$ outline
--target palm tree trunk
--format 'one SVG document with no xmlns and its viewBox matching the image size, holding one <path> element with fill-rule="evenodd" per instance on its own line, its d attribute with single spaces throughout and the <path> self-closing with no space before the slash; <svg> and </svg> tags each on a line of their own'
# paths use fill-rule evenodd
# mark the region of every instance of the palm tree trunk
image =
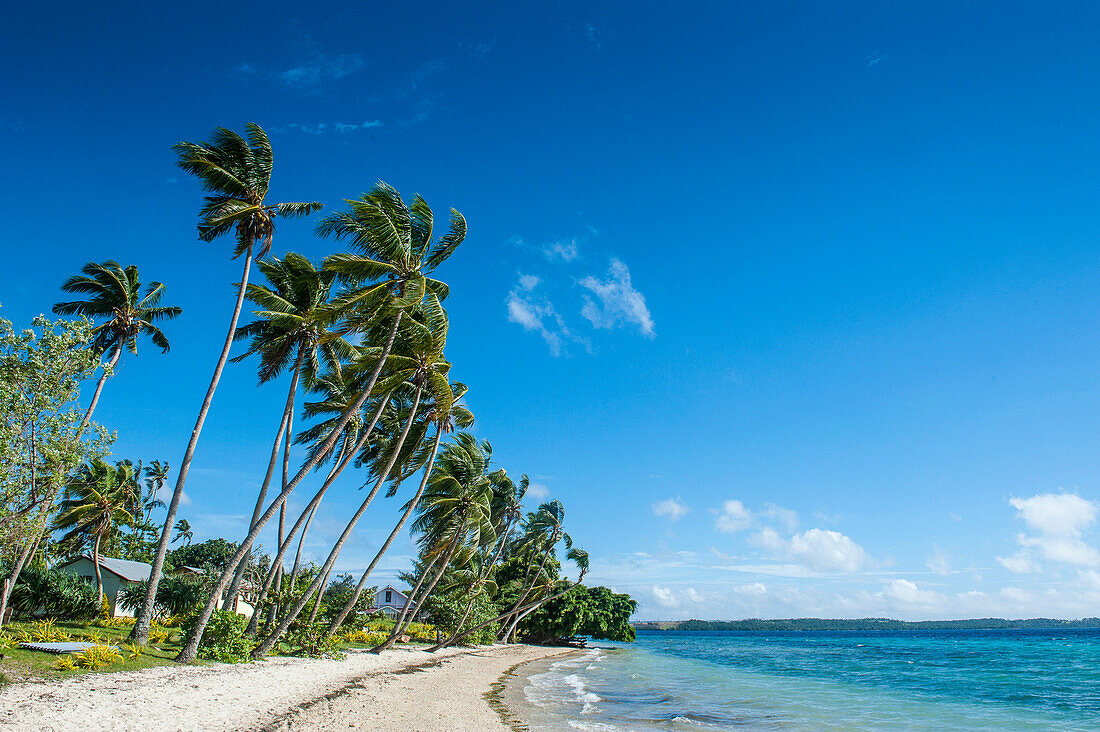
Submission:
<svg viewBox="0 0 1100 732">
<path fill-rule="evenodd" d="M 417 608 L 421 609 L 445 571 L 458 545 L 464 529 L 465 515 L 463 515 L 444 554 L 438 563 L 437 568 L 428 586 L 415 601 Z M 413 602 L 414 590 L 402 613 L 389 638 L 379 646 L 371 650 L 372 653 L 378 653 L 393 646 L 403 631 L 412 621 L 415 616 L 408 615 L 407 611 Z"/>
<path fill-rule="evenodd" d="M 286 551 L 304 520 L 308 523 L 327 490 L 365 443 L 378 421 L 389 400 L 391 393 L 382 398 L 370 424 L 349 452 L 345 443 L 326 480 L 302 512 L 290 532 L 286 540 L 279 548 L 264 582 L 256 603 L 257 608 L 262 605 L 272 585 L 275 565 L 282 562 Z M 258 617 L 255 613 L 246 630 L 246 635 L 255 635 L 258 627 Z M 297 581 L 297 568 L 291 578 L 292 591 Z M 299 542 L 299 555 L 302 547 Z"/>
<path fill-rule="evenodd" d="M 391 350 L 404 311 L 398 313 L 386 344 L 363 392 L 353 404 L 348 408 L 334 427 L 330 436 L 314 456 L 305 463 L 291 481 L 260 518 L 247 540 L 254 541 L 262 528 L 297 485 L 315 466 L 331 448 L 347 423 L 366 401 L 374 387 Z M 208 603 L 209 610 L 204 610 L 191 634 L 175 660 L 179 662 L 192 662 L 197 654 L 198 645 L 213 609 Z M 216 592 L 220 592 L 228 580 L 229 575 L 243 558 L 244 552 L 239 548 L 219 579 Z M 173 504 L 178 503 L 178 498 L 174 495 Z"/>
<path fill-rule="evenodd" d="M 250 525 L 250 530 L 261 514 L 269 487 L 278 461 L 280 446 L 290 442 L 292 431 L 291 427 L 297 386 L 304 355 L 300 345 L 298 352 L 278 432 L 273 444 L 265 476 L 258 494 Z M 234 575 L 223 602 L 223 610 L 235 611 L 239 587 L 248 568 L 248 562 L 242 562 Z M 285 488 L 285 466 L 283 487 Z"/>
<path fill-rule="evenodd" d="M 287 438 L 284 444 L 282 466 L 282 487 L 285 491 L 289 479 L 289 461 L 291 437 L 293 433 L 293 409 L 290 414 L 287 430 Z M 284 542 L 286 518 L 286 502 L 280 508 L 277 537 L 277 546 L 282 546 Z M 277 596 L 281 589 L 284 573 L 282 559 L 277 564 L 273 562 L 276 569 L 275 585 Z M 290 590 L 293 592 L 293 583 Z"/>
<path fill-rule="evenodd" d="M 331 636 L 335 634 L 348 615 L 358 602 L 367 580 L 406 522 L 415 509 L 425 489 L 433 469 L 443 430 L 441 423 L 437 423 L 436 435 L 431 456 L 418 490 L 384 544 L 379 550 L 361 577 L 352 596 L 335 619 L 330 624 L 326 632 L 326 636 Z"/>
<path fill-rule="evenodd" d="M 395 620 L 394 628 L 387 640 L 369 651 L 373 653 L 378 653 L 393 646 L 397 636 L 396 632 L 398 628 L 402 626 L 407 615 L 414 603 L 414 598 L 419 592 L 425 580 L 434 568 L 441 561 L 442 553 L 436 553 L 431 560 L 422 570 L 416 584 L 410 592 L 400 614 Z"/>
<path fill-rule="evenodd" d="M 506 528 L 501 537 L 500 543 L 496 550 L 492 559 L 478 579 L 479 583 L 487 578 L 496 564 L 506 544 L 514 522 L 514 518 L 509 518 Z M 437 650 L 441 648 L 447 647 L 453 643 L 461 631 L 465 622 L 472 610 L 473 606 L 476 601 L 476 595 L 473 595 L 467 604 L 464 613 L 453 634 L 447 639 L 441 643 L 434 646 L 431 650 Z"/>
<path fill-rule="evenodd" d="M 87 425 L 96 408 L 97 404 L 106 381 L 113 371 L 120 358 L 123 346 L 122 341 L 116 345 L 111 358 L 98 381 L 88 408 L 78 428 L 77 433 L 79 436 Z"/>
<path fill-rule="evenodd" d="M 311 625 L 315 622 L 324 593 L 328 583 L 329 578 L 331 574 L 331 567 L 325 574 L 323 579 L 316 593 L 315 601 L 307 624 Z"/>
<path fill-rule="evenodd" d="M 554 546 L 560 538 L 555 532 L 550 541 L 543 555 L 542 560 L 534 574 L 534 578 L 530 587 L 526 587 L 526 578 L 521 588 L 521 593 L 514 606 L 510 614 L 518 612 L 518 609 L 534 587 L 546 564 Z M 502 638 L 507 639 L 507 634 Z"/>
<path fill-rule="evenodd" d="M 237 297 L 224 345 L 194 426 L 182 461 L 152 565 L 145 598 L 136 616 L 135 623 L 128 639 L 138 645 L 147 644 L 157 590 L 163 569 L 164 560 L 181 498 L 200 435 L 215 392 L 234 340 L 238 320 L 245 296 L 252 258 L 253 239 L 245 253 L 245 260 Z"/>
<path fill-rule="evenodd" d="M 318 590 L 318 585 L 331 569 L 343 546 L 349 538 L 357 523 L 387 479 L 400 454 L 407 436 L 416 417 L 424 387 L 422 383 L 417 389 L 408 419 L 384 470 L 375 485 L 346 526 L 333 548 L 317 576 L 293 607 L 280 621 L 277 627 L 253 650 L 252 657 L 257 659 L 265 656 L 301 611 L 314 591 Z"/>
<path fill-rule="evenodd" d="M 101 609 L 103 604 L 103 586 L 101 572 L 99 561 L 100 535 L 97 534 L 94 544 L 93 550 L 94 572 L 96 580 L 97 590 L 97 607 Z"/>
</svg>

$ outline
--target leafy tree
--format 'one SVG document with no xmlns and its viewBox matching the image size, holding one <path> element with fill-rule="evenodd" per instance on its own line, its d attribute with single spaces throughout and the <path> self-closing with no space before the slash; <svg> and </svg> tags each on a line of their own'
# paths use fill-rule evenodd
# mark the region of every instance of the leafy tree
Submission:
<svg viewBox="0 0 1100 732">
<path fill-rule="evenodd" d="M 16 616 L 29 617 L 39 612 L 47 618 L 80 622 L 92 620 L 98 615 L 101 607 L 94 584 L 87 579 L 72 573 L 32 566 L 24 569 L 14 587 L 11 597 L 13 611 Z"/>
<path fill-rule="evenodd" d="M 235 304 L 226 338 L 183 457 L 152 566 L 146 600 L 137 613 L 130 640 L 141 645 L 147 642 L 153 607 L 173 524 L 202 429 L 235 336 L 237 323 L 244 301 L 253 256 L 262 258 L 271 247 L 277 218 L 299 218 L 319 210 L 322 204 L 316 202 L 270 204 L 266 202 L 273 165 L 273 151 L 267 135 L 259 125 L 246 125 L 246 138 L 226 128 L 217 128 L 207 143 L 181 142 L 175 146 L 179 167 L 197 178 L 208 193 L 199 212 L 198 232 L 200 240 L 209 242 L 232 232 L 237 240 L 233 258 L 243 257 L 244 264 Z"/>
<path fill-rule="evenodd" d="M 80 384 L 94 373 L 100 360 L 93 346 L 92 325 L 86 321 L 53 321 L 41 316 L 33 320 L 32 327 L 17 333 L 9 321 L 0 319 L 0 558 L 9 570 L 0 595 L 0 618 L 3 617 L 11 591 L 28 559 L 37 551 L 55 502 L 69 475 L 79 464 L 103 454 L 113 437 L 97 425 L 86 423 L 82 429 L 82 411 L 76 406 Z"/>
<path fill-rule="evenodd" d="M 566 593 L 543 604 L 522 622 L 519 635 L 529 642 L 544 643 L 574 636 L 588 636 L 598 640 L 610 640 L 628 642 L 635 640 L 635 632 L 629 621 L 638 604 L 626 594 L 617 594 L 605 587 L 592 587 L 576 586 Z"/>
<path fill-rule="evenodd" d="M 126 460 L 112 465 L 98 457 L 86 464 L 67 484 L 52 527 L 56 531 L 64 532 L 61 542 L 72 542 L 73 551 L 78 551 L 91 542 L 98 597 L 101 603 L 103 598 L 102 576 L 99 563 L 101 543 L 111 540 L 120 527 L 137 523 L 140 510 L 140 488 L 134 466 Z"/>
<path fill-rule="evenodd" d="M 153 323 L 178 317 L 182 311 L 179 307 L 158 305 L 166 288 L 159 282 L 150 282 L 143 297 L 137 266 L 124 267 L 114 260 L 101 263 L 86 263 L 82 269 L 82 274 L 69 278 L 61 287 L 67 293 L 89 295 L 88 299 L 54 304 L 53 310 L 56 314 L 81 316 L 99 324 L 93 329 L 94 339 L 92 345 L 100 354 L 110 353 L 80 426 L 84 428 L 94 412 L 107 378 L 113 374 L 124 348 L 136 355 L 138 336 L 147 335 L 165 354 L 170 349 L 166 335 Z"/>
</svg>

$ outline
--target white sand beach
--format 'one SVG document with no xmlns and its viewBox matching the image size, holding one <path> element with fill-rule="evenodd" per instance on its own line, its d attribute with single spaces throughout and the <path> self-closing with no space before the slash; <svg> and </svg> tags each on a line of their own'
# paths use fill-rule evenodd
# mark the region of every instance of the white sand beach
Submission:
<svg viewBox="0 0 1100 732">
<path fill-rule="evenodd" d="M 99 730 L 152 732 L 174 730 L 317 730 L 343 729 L 462 730 L 509 730 L 484 696 L 502 675 L 517 664 L 571 652 L 567 649 L 516 645 L 501 645 L 468 649 L 448 649 L 432 655 L 420 650 L 396 649 L 380 655 L 352 651 L 345 661 L 275 658 L 257 664 L 162 667 L 135 672 L 91 674 L 55 682 L 15 684 L 0 691 L 0 729 L 32 729 L 44 731 Z"/>
</svg>

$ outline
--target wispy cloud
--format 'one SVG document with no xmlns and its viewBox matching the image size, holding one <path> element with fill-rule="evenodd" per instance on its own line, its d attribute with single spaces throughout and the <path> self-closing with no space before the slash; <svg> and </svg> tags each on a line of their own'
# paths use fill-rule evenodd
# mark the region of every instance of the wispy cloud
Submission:
<svg viewBox="0 0 1100 732">
<path fill-rule="evenodd" d="M 655 337 L 654 322 L 643 295 L 633 287 L 629 270 L 623 262 L 616 258 L 611 258 L 607 279 L 602 280 L 590 274 L 578 283 L 594 297 L 586 296 L 581 313 L 596 329 L 610 329 L 619 325 L 628 324 L 636 326 L 641 334 L 651 338 Z"/>
<path fill-rule="evenodd" d="M 594 49 L 598 50 L 603 47 L 603 43 L 599 29 L 593 23 L 588 23 L 585 27 L 585 36 L 587 41 Z"/>
<path fill-rule="evenodd" d="M 553 242 L 544 249 L 544 254 L 550 261 L 554 261 L 558 259 L 566 263 L 571 262 L 579 257 L 579 251 L 577 239 L 576 238 Z"/>
<path fill-rule="evenodd" d="M 867 56 L 865 66 L 869 68 L 877 65 L 888 60 L 890 56 L 878 53 L 877 51 Z"/>
<path fill-rule="evenodd" d="M 463 52 L 476 58 L 482 58 L 493 50 L 497 44 L 496 39 L 488 42 L 461 41 L 458 48 Z"/>
<path fill-rule="evenodd" d="M 509 294 L 507 301 L 508 320 L 522 326 L 525 330 L 537 332 L 546 343 L 552 356 L 557 357 L 565 353 L 564 346 L 571 342 L 580 344 L 588 348 L 587 340 L 573 333 L 547 297 L 536 291 L 541 281 L 539 277 L 534 275 L 520 275 L 517 285 Z"/>
<path fill-rule="evenodd" d="M 678 496 L 675 498 L 671 498 L 653 503 L 651 508 L 655 516 L 662 517 L 666 517 L 673 521 L 677 521 L 685 515 L 690 512 L 690 507 L 686 504 Z"/>
<path fill-rule="evenodd" d="M 378 119 L 356 123 L 347 123 L 343 122 L 327 123 L 323 122 L 311 124 L 307 123 L 291 123 L 271 128 L 273 132 L 296 131 L 312 135 L 320 135 L 329 132 L 344 134 L 356 131 L 384 127 L 384 123 Z"/>
<path fill-rule="evenodd" d="M 330 55 L 321 53 L 316 53 L 306 61 L 291 68 L 279 70 L 266 70 L 247 62 L 239 64 L 234 70 L 237 74 L 261 78 L 274 83 L 298 90 L 313 91 L 325 82 L 342 79 L 359 71 L 365 67 L 365 62 L 359 54 Z"/>
<path fill-rule="evenodd" d="M 546 485 L 539 483 L 534 482 L 530 483 L 524 497 L 533 499 L 536 501 L 542 501 L 550 496 L 550 490 Z"/>
</svg>

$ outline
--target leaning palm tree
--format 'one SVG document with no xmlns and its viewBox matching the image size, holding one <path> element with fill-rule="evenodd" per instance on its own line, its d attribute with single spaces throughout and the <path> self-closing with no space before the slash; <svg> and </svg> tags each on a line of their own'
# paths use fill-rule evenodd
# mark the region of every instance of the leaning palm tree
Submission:
<svg viewBox="0 0 1100 732">
<path fill-rule="evenodd" d="M 148 524 L 149 515 L 154 508 L 162 508 L 166 506 L 158 497 L 159 492 L 163 487 L 170 469 L 169 464 L 155 459 L 150 465 L 144 468 L 145 482 L 147 492 L 144 500 L 145 520 Z"/>
<path fill-rule="evenodd" d="M 292 608 L 285 614 L 276 628 L 253 650 L 253 657 L 258 658 L 266 654 L 302 610 L 312 594 L 318 591 L 356 525 L 389 477 L 396 464 L 412 426 L 419 414 L 418 410 L 423 394 L 427 391 L 437 404 L 449 403 L 454 397 L 446 377 L 451 365 L 442 357 L 448 330 L 447 316 L 435 294 L 428 294 L 417 314 L 406 320 L 406 338 L 402 339 L 402 346 L 408 345 L 408 353 L 391 354 L 393 374 L 391 378 L 400 379 L 409 384 L 413 390 L 412 402 L 405 423 L 382 468 L 376 471 L 377 477 L 373 487 L 346 525 L 317 576 Z"/>
<path fill-rule="evenodd" d="M 381 182 L 373 192 L 356 201 L 349 201 L 351 210 L 326 219 L 318 228 L 319 235 L 348 240 L 361 252 L 327 258 L 324 266 L 335 271 L 348 283 L 349 291 L 334 304 L 334 316 L 344 320 L 346 333 L 365 332 L 391 321 L 384 345 L 366 347 L 374 366 L 360 395 L 334 426 L 325 442 L 286 485 L 253 527 L 252 541 L 297 485 L 335 444 L 347 423 L 369 398 L 389 391 L 378 383 L 407 310 L 418 308 L 429 290 L 441 300 L 447 293 L 447 285 L 426 276 L 451 255 L 463 240 L 466 232 L 465 219 L 453 209 L 448 233 L 433 241 L 431 210 L 418 195 L 412 207 L 406 206 L 395 190 Z M 177 657 L 181 663 L 194 660 L 209 614 L 204 611 Z M 246 552 L 238 550 L 222 574 L 234 571 Z M 220 578 L 216 585 L 225 586 Z"/>
<path fill-rule="evenodd" d="M 198 178 L 207 195 L 199 214 L 198 232 L 200 240 L 208 242 L 232 232 L 237 240 L 233 258 L 243 257 L 244 264 L 235 304 L 225 340 L 184 454 L 152 566 L 145 600 L 138 612 L 130 640 L 141 645 L 147 642 L 159 582 L 173 524 L 202 429 L 235 336 L 237 322 L 243 305 L 253 257 L 262 258 L 270 248 L 275 230 L 275 218 L 299 218 L 320 210 L 319 202 L 270 204 L 266 202 L 273 165 L 273 151 L 267 135 L 258 124 L 247 124 L 245 137 L 225 128 L 217 128 L 208 143 L 180 142 L 174 148 L 178 155 L 178 166 Z"/>
<path fill-rule="evenodd" d="M 392 647 L 412 617 L 409 612 L 413 605 L 422 607 L 460 548 L 467 545 L 481 546 L 487 536 L 493 535 L 491 509 L 494 483 L 504 479 L 504 470 L 488 471 L 492 450 L 488 441 L 479 442 L 467 433 L 460 433 L 444 451 L 418 507 L 418 514 L 412 529 L 422 535 L 421 543 L 426 561 L 420 577 L 388 639 L 371 651 L 376 652 Z M 425 588 L 418 595 L 419 586 L 429 574 L 433 564 L 435 568 Z"/>
<path fill-rule="evenodd" d="M 567 549 L 572 549 L 572 539 L 563 529 L 565 513 L 563 504 L 557 500 L 553 500 L 539 506 L 538 510 L 529 515 L 521 545 L 521 549 L 529 552 L 531 558 L 526 574 L 520 584 L 520 592 L 511 612 L 512 620 L 500 637 L 505 640 L 514 633 L 519 621 L 520 609 L 531 594 L 537 583 L 543 576 L 544 569 L 558 542 L 564 539 Z M 541 553 L 541 561 L 536 559 Z M 537 560 L 538 566 L 534 568 Z"/>
<path fill-rule="evenodd" d="M 78 551 L 91 542 L 99 605 L 103 603 L 103 585 L 99 561 L 101 545 L 110 542 L 120 526 L 137 524 L 141 515 L 141 495 L 137 475 L 132 464 L 125 460 L 113 465 L 98 457 L 82 467 L 66 486 L 52 528 L 65 534 L 58 540 Z"/>
<path fill-rule="evenodd" d="M 282 443 L 284 487 L 288 477 L 289 439 L 285 439 L 292 431 L 294 406 L 300 379 L 308 389 L 321 371 L 321 362 L 332 364 L 352 355 L 353 349 L 347 342 L 329 330 L 326 307 L 335 273 L 316 269 L 305 256 L 289 252 L 283 259 L 273 257 L 259 262 L 258 266 L 269 284 L 249 284 L 247 297 L 262 309 L 255 312 L 257 319 L 239 329 L 236 334 L 239 339 L 251 338 L 249 350 L 233 360 L 238 361 L 253 355 L 259 355 L 259 384 L 268 383 L 289 367 L 291 377 L 278 431 L 273 443 L 266 473 L 258 493 L 249 529 L 261 516 Z M 239 588 L 248 565 L 241 562 L 224 597 L 224 609 L 234 609 Z M 286 518 L 281 508 L 280 528 Z"/>
<path fill-rule="evenodd" d="M 456 427 L 466 429 L 474 423 L 474 416 L 465 406 L 458 403 L 467 391 L 467 385 L 453 381 L 450 385 L 451 391 L 450 400 L 442 403 L 430 403 L 424 427 L 430 424 L 435 426 L 435 437 L 429 444 L 422 435 L 417 435 L 414 440 L 430 445 L 427 453 L 415 456 L 409 461 L 412 472 L 425 465 L 421 482 L 416 493 L 406 504 L 402 515 L 362 575 L 353 593 L 339 613 L 330 623 L 326 631 L 327 636 L 334 635 L 358 602 L 368 579 L 415 510 L 433 473 L 433 469 L 443 435 L 453 432 Z"/>
<path fill-rule="evenodd" d="M 494 493 L 492 505 L 492 514 L 496 540 L 493 546 L 492 555 L 483 557 L 476 563 L 480 571 L 466 577 L 468 601 L 465 609 L 452 635 L 429 650 L 433 651 L 449 646 L 455 642 L 472 610 L 478 597 L 485 592 L 484 588 L 490 585 L 495 592 L 496 584 L 491 578 L 498 561 L 511 540 L 514 526 L 522 517 L 522 501 L 529 487 L 529 478 L 524 474 L 518 484 L 506 477 L 494 484 Z"/>
<path fill-rule="evenodd" d="M 124 349 L 136 355 L 138 336 L 148 335 L 154 344 L 166 354 L 170 347 L 166 336 L 154 323 L 158 321 L 175 319 L 183 311 L 178 307 L 158 305 L 166 288 L 160 282 L 150 282 L 143 295 L 137 266 L 124 267 L 114 260 L 101 263 L 86 263 L 82 269 L 82 274 L 71 277 L 62 285 L 62 290 L 69 293 L 89 295 L 88 299 L 59 303 L 53 306 L 53 313 L 64 315 L 81 315 L 96 323 L 92 347 L 102 354 L 110 354 L 79 427 L 82 432 L 95 410 L 107 378 L 113 374 Z"/>
<path fill-rule="evenodd" d="M 184 519 L 181 519 L 176 522 L 174 529 L 176 533 L 175 537 L 171 540 L 173 544 L 181 540 L 185 540 L 187 545 L 190 545 L 193 538 L 193 531 L 188 521 Z"/>
</svg>

